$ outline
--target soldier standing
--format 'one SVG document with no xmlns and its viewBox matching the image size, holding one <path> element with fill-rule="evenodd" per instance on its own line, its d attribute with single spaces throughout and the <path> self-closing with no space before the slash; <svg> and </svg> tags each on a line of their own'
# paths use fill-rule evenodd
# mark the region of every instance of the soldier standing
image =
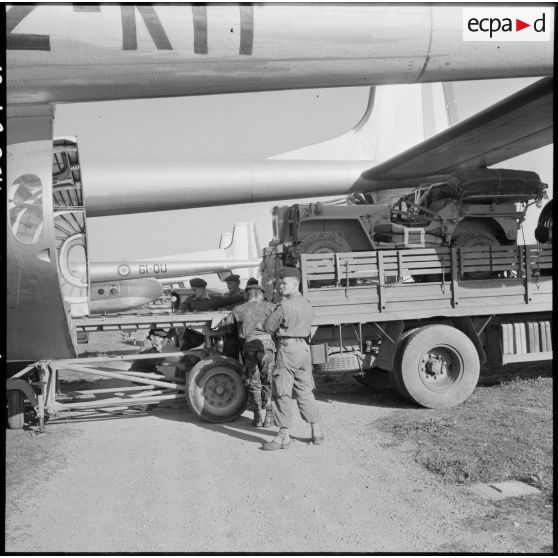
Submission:
<svg viewBox="0 0 558 558">
<path fill-rule="evenodd" d="M 274 419 L 280 430 L 273 440 L 263 445 L 264 450 L 288 449 L 291 445 L 289 431 L 292 421 L 292 397 L 293 393 L 298 405 L 302 418 L 311 425 L 312 441 L 315 445 L 323 443 L 324 438 L 319 424 L 320 416 L 313 393 L 315 386 L 313 377 L 309 342 L 313 312 L 310 302 L 299 293 L 300 273 L 296 268 L 283 268 L 280 273 L 281 280 L 280 291 L 283 297 L 281 301 L 263 324 L 264 330 L 271 334 L 275 334 L 278 344 L 277 358 L 273 374 L 272 390 Z"/>
<path fill-rule="evenodd" d="M 245 292 L 240 289 L 240 279 L 239 275 L 231 274 L 225 280 L 227 287 L 227 293 L 219 297 L 219 308 L 227 310 L 231 310 L 238 305 L 245 302 Z M 223 340 L 223 354 L 239 361 L 240 344 L 238 336 L 234 333 L 230 334 L 225 334 Z"/>
<path fill-rule="evenodd" d="M 248 301 L 234 308 L 232 314 L 238 330 L 238 337 L 243 341 L 242 348 L 243 361 L 248 378 L 248 387 L 254 412 L 253 426 L 269 428 L 274 424 L 272 415 L 271 394 L 271 377 L 275 360 L 275 345 L 270 334 L 263 330 L 263 321 L 274 311 L 275 305 L 264 300 L 264 289 L 258 284 L 249 284 L 246 290 Z M 263 415 L 265 409 L 265 421 Z"/>
</svg>

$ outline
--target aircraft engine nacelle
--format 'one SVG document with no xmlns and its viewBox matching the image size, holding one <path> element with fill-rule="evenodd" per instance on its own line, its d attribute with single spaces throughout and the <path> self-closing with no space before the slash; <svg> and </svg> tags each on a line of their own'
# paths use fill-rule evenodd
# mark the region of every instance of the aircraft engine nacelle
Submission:
<svg viewBox="0 0 558 558">
<path fill-rule="evenodd" d="M 159 298 L 163 293 L 163 287 L 156 279 L 150 278 L 97 282 L 91 284 L 90 309 L 90 314 L 103 314 L 109 312 L 120 312 L 137 308 Z"/>
</svg>

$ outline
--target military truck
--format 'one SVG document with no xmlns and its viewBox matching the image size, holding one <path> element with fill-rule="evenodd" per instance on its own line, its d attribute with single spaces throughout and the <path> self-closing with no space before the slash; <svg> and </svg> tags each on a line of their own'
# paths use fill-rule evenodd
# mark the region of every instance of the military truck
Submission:
<svg viewBox="0 0 558 558">
<path fill-rule="evenodd" d="M 494 365 L 552 359 L 552 252 L 551 239 L 552 203 L 546 206 L 538 223 L 537 246 L 517 246 L 517 234 L 529 205 L 543 200 L 546 186 L 534 172 L 476 169 L 462 170 L 417 185 L 411 192 L 401 192 L 389 203 L 377 203 L 377 193 L 352 195 L 343 205 L 315 203 L 273 208 L 273 240 L 265 251 L 261 269 L 268 300 L 278 301 L 277 275 L 282 265 L 296 266 L 301 270 L 301 293 L 311 301 L 315 312 L 311 347 L 315 373 L 358 372 L 362 381 L 372 386 L 389 384 L 404 398 L 427 407 L 450 407 L 464 401 L 472 392 L 486 363 L 488 373 Z"/>
<path fill-rule="evenodd" d="M 317 203 L 273 207 L 273 239 L 263 256 L 274 261 L 273 265 L 295 265 L 300 254 L 439 247 L 505 246 L 517 244 L 517 234 L 529 205 L 542 202 L 547 187 L 534 172 L 500 169 L 462 169 L 447 175 L 419 182 L 410 192 L 398 197 L 391 203 L 374 203 L 375 193 L 351 195 L 342 205 Z"/>
</svg>

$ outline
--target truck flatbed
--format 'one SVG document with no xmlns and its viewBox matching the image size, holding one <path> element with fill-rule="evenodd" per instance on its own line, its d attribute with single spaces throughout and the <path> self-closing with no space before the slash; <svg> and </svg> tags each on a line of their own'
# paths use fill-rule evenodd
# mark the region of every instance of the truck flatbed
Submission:
<svg viewBox="0 0 558 558">
<path fill-rule="evenodd" d="M 552 311 L 552 247 L 539 245 L 490 248 L 439 248 L 327 254 L 302 254 L 301 259 L 303 293 L 312 303 L 315 314 L 314 325 L 379 322 L 425 319 L 435 317 L 486 316 L 494 314 L 515 314 Z M 477 280 L 479 274 L 486 277 Z"/>
</svg>

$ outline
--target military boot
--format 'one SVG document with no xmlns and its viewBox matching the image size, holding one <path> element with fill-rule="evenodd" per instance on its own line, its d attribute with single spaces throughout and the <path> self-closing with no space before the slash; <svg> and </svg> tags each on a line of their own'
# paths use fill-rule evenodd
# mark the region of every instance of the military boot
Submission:
<svg viewBox="0 0 558 558">
<path fill-rule="evenodd" d="M 264 421 L 263 414 L 261 409 L 258 409 L 254 411 L 254 418 L 252 424 L 255 427 L 261 427 L 264 425 Z"/>
<path fill-rule="evenodd" d="M 274 418 L 271 410 L 266 410 L 265 421 L 264 419 L 263 427 L 266 428 L 271 428 L 276 425 L 275 424 Z"/>
</svg>

